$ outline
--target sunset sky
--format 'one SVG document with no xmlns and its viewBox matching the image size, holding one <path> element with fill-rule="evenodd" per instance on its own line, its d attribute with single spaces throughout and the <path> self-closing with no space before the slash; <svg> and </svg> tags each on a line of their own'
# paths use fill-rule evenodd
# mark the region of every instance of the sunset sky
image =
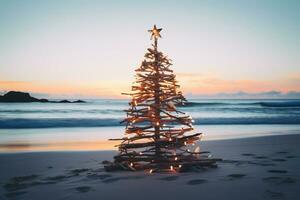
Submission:
<svg viewBox="0 0 300 200">
<path fill-rule="evenodd" d="M 106 97 L 119 98 L 121 92 L 129 91 L 131 83 L 134 79 L 134 70 L 142 60 L 146 49 L 151 45 L 150 36 L 147 31 L 155 24 L 164 29 L 161 33 L 163 38 L 159 40 L 159 48 L 173 60 L 173 68 L 185 94 L 205 94 L 245 92 L 254 93 L 273 91 L 287 92 L 292 91 L 300 92 L 300 0 L 238 0 L 168 1 L 104 1 L 22 0 L 0 0 L 0 91 L 15 90 L 46 94 L 52 97 L 59 97 L 64 96 L 93 98 Z"/>
</svg>

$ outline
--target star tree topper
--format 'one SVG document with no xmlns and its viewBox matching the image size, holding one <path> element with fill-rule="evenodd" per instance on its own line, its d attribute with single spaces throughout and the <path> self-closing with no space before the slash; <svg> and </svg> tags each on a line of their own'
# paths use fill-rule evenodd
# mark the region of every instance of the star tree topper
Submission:
<svg viewBox="0 0 300 200">
<path fill-rule="evenodd" d="M 157 29 L 156 25 L 155 24 L 152 30 L 149 30 L 147 31 L 151 33 L 151 40 L 152 40 L 154 36 L 154 39 L 157 39 L 158 37 L 161 38 L 160 31 L 163 29 L 161 28 Z"/>
</svg>

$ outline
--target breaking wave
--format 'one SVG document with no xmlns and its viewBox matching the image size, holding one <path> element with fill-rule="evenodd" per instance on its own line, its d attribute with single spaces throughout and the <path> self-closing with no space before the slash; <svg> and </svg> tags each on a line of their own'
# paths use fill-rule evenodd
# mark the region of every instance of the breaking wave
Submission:
<svg viewBox="0 0 300 200">
<path fill-rule="evenodd" d="M 107 119 L 87 118 L 51 118 L 47 119 L 43 118 L 35 119 L 13 118 L 15 119 L 0 119 L 0 128 L 4 129 L 23 128 L 52 128 L 75 127 L 106 127 L 123 126 L 120 123 L 122 119 L 108 118 Z M 245 125 L 250 124 L 248 125 L 263 124 L 300 124 L 300 117 L 296 116 L 279 116 L 277 117 L 247 117 L 214 118 L 198 118 L 194 119 L 194 125 Z"/>
</svg>

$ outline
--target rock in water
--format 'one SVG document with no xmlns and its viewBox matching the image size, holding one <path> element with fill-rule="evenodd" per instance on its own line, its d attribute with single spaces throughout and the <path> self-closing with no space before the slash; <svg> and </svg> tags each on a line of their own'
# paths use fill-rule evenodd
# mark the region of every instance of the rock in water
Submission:
<svg viewBox="0 0 300 200">
<path fill-rule="evenodd" d="M 32 97 L 29 93 L 23 92 L 14 91 L 10 91 L 2 96 L 0 94 L 0 103 L 24 103 L 33 102 L 50 103 L 86 103 L 85 101 L 79 100 L 71 102 L 72 101 L 66 100 L 57 101 L 53 101 L 46 99 L 40 99 Z"/>
<path fill-rule="evenodd" d="M 21 92 L 11 91 L 7 93 L 2 96 L 1 95 L 0 102 L 17 102 L 15 103 L 20 102 L 39 102 L 40 100 L 36 98 L 32 97 L 31 97 L 29 93 Z"/>
</svg>

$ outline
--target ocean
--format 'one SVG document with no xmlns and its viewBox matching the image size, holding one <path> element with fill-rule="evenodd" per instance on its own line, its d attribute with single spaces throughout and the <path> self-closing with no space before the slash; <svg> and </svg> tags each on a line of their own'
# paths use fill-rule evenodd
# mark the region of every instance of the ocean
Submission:
<svg viewBox="0 0 300 200">
<path fill-rule="evenodd" d="M 84 103 L 0 103 L 0 151 L 13 151 L 15 147 L 25 147 L 30 151 L 34 145 L 36 150 L 41 149 L 37 147 L 49 146 L 50 141 L 53 144 L 60 143 L 64 144 L 70 142 L 74 143 L 104 141 L 110 138 L 122 137 L 124 132 L 124 128 L 120 121 L 127 115 L 123 110 L 128 108 L 128 100 L 112 100 L 108 99 L 98 100 L 88 100 Z M 221 139 L 247 137 L 280 134 L 289 134 L 300 133 L 300 100 L 284 99 L 277 100 L 265 99 L 238 100 L 234 99 L 218 100 L 212 99 L 190 99 L 188 103 L 183 107 L 177 108 L 193 117 L 196 132 L 204 132 L 204 139 Z M 105 148 L 99 147 L 99 149 L 105 149 Z M 56 150 L 54 146 L 52 150 Z"/>
</svg>

